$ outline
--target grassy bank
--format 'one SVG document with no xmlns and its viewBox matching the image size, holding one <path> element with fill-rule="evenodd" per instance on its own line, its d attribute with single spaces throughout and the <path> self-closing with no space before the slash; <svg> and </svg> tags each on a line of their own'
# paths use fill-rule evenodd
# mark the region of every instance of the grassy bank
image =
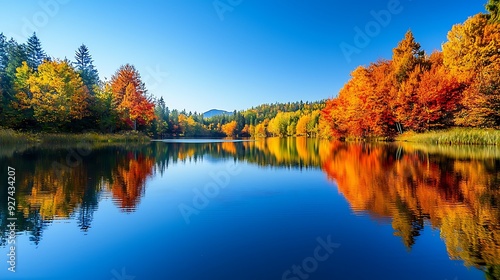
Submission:
<svg viewBox="0 0 500 280">
<path fill-rule="evenodd" d="M 466 128 L 455 128 L 447 130 L 433 131 L 422 133 L 407 132 L 401 135 L 396 138 L 397 141 L 412 142 L 421 143 L 455 145 L 500 145 L 500 130 L 488 129 Z"/>
<path fill-rule="evenodd" d="M 0 144 L 32 143 L 53 144 L 78 143 L 80 142 L 95 143 L 120 143 L 135 142 L 140 143 L 149 142 L 151 139 L 143 134 L 131 132 L 112 134 L 84 133 L 75 134 L 65 133 L 31 133 L 19 132 L 9 129 L 0 129 Z"/>
</svg>

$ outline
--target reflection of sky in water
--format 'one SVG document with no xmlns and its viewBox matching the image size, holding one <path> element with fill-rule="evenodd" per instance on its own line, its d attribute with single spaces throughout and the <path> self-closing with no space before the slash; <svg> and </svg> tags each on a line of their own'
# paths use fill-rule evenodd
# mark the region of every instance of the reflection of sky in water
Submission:
<svg viewBox="0 0 500 280">
<path fill-rule="evenodd" d="M 332 241 L 341 244 L 325 262 L 321 262 L 309 279 L 484 279 L 484 273 L 474 268 L 467 268 L 462 261 L 451 261 L 439 227 L 433 227 L 427 219 L 411 250 L 404 246 L 400 236 L 396 236 L 391 216 L 377 214 L 378 209 L 369 203 L 381 203 L 376 184 L 354 185 L 364 182 L 361 175 L 378 176 L 389 170 L 410 170 L 410 174 L 418 175 L 427 160 L 446 169 L 452 166 L 456 169 L 443 171 L 440 176 L 476 166 L 474 162 L 442 160 L 437 157 L 424 158 L 418 151 L 407 148 L 407 153 L 397 162 L 392 158 L 393 150 L 376 149 L 364 150 L 336 147 L 338 152 L 314 156 L 289 143 L 267 143 L 266 159 L 248 142 L 244 153 L 239 146 L 224 149 L 238 152 L 238 156 L 221 156 L 219 146 L 203 147 L 203 159 L 196 148 L 159 143 L 130 154 L 103 149 L 82 165 L 82 176 L 114 174 L 125 178 L 119 192 L 107 189 L 112 183 L 105 184 L 94 210 L 89 230 L 84 233 L 79 228 L 77 219 L 78 207 L 66 218 L 54 221 L 46 226 L 38 246 L 33 244 L 25 232 L 18 236 L 18 272 L 14 275 L 2 269 L 0 275 L 2 279 L 40 278 L 43 274 L 48 279 L 113 279 L 112 269 L 120 273 L 122 269 L 139 279 L 281 279 L 284 272 L 312 255 L 317 245 L 317 238 L 331 236 Z M 209 174 L 222 174 L 234 163 L 242 171 L 229 177 L 229 183 L 196 214 L 191 215 L 189 226 L 178 208 L 182 204 L 192 206 L 197 192 L 216 180 Z M 134 194 L 132 182 L 144 182 L 145 187 L 132 212 L 120 210 L 120 195 Z M 338 186 L 330 180 L 330 176 L 342 176 L 342 168 L 349 168 L 350 164 L 359 166 L 363 173 L 351 181 L 333 178 L 344 185 Z M 429 187 L 408 188 L 406 202 L 411 203 L 411 198 L 419 194 L 422 203 L 426 200 L 418 191 Z M 301 161 L 320 163 L 319 169 L 300 169 Z M 23 156 L 16 159 L 0 160 L 0 164 L 22 165 Z M 391 194 L 382 196 L 389 209 L 397 208 Z M 133 162 L 148 166 L 154 157 L 156 164 L 153 172 L 143 170 Z M 354 214 L 352 206 L 364 202 L 364 212 Z M 109 167 L 109 173 L 95 165 L 96 158 Z M 369 188 L 374 200 L 363 198 L 363 190 Z M 44 165 L 49 153 L 33 158 Z M 83 193 L 64 187 L 70 196 Z M 169 160 L 168 167 L 162 170 L 160 162 Z M 264 167 L 263 161 L 273 162 L 273 166 Z M 188 156 L 176 156 L 179 151 L 187 152 Z M 5 256 L 7 249 L 2 247 L 0 254 Z M 491 176 L 492 171 L 477 176 Z M 195 155 L 200 156 L 198 161 L 191 160 Z M 421 174 L 433 176 L 424 169 Z M 499 210 L 491 208 L 492 216 Z M 149 174 L 142 180 L 141 173 Z M 441 209 L 453 209 L 446 205 Z M 489 162 L 490 169 L 495 163 Z"/>
</svg>

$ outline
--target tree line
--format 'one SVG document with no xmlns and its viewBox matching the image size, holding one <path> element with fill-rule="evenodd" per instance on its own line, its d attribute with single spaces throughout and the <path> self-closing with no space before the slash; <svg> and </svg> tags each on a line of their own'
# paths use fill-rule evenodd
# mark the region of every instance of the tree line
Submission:
<svg viewBox="0 0 500 280">
<path fill-rule="evenodd" d="M 380 60 L 367 66 L 360 66 L 352 72 L 351 78 L 340 91 L 338 96 L 328 101 L 322 115 L 331 126 L 332 134 L 337 138 L 348 138 L 392 137 L 405 131 L 414 131 L 418 132 L 455 127 L 500 128 L 500 21 L 499 17 L 500 1 L 492 0 L 487 5 L 488 14 L 478 14 L 470 18 L 462 24 L 456 24 L 448 34 L 448 41 L 443 44 L 442 51 L 436 51 L 429 55 L 425 53 L 410 31 L 406 33 L 405 37 L 393 50 L 392 60 Z"/>
<path fill-rule="evenodd" d="M 170 110 L 166 105 L 162 97 L 160 98 L 155 109 L 157 118 L 153 120 L 150 132 L 151 136 L 158 138 L 162 138 L 174 136 L 199 137 L 208 137 L 212 136 L 219 137 L 246 137 L 293 136 L 300 135 L 314 137 L 330 134 L 330 127 L 320 118 L 321 112 L 326 105 L 325 100 L 316 102 L 293 102 L 285 103 L 263 104 L 246 110 L 236 111 L 229 115 L 221 115 L 205 118 L 202 113 L 181 111 L 176 109 Z"/>
<path fill-rule="evenodd" d="M 35 32 L 24 44 L 0 35 L 0 126 L 25 131 L 71 132 L 94 131 L 109 133 L 127 130 L 137 130 L 155 138 L 182 136 L 191 137 L 235 137 L 302 136 L 328 138 L 346 138 L 393 137 L 408 130 L 420 132 L 457 126 L 488 128 L 500 128 L 500 1 L 490 0 L 486 7 L 489 13 L 475 15 L 462 24 L 454 25 L 442 50 L 427 55 L 409 30 L 405 37 L 393 50 L 392 59 L 378 61 L 367 66 L 360 66 L 351 73 L 352 77 L 341 90 L 336 98 L 314 102 L 297 102 L 266 104 L 225 115 L 206 118 L 202 114 L 169 109 L 163 98 L 156 98 L 148 92 L 138 70 L 131 64 L 122 65 L 109 80 L 101 81 L 88 47 L 82 45 L 76 50 L 74 61 L 47 56 Z"/>
<path fill-rule="evenodd" d="M 113 132 L 121 130 L 146 130 L 154 118 L 154 99 L 147 91 L 138 71 L 131 65 L 127 64 L 120 67 L 108 82 L 104 82 L 100 80 L 89 51 L 85 45 L 81 45 L 75 52 L 75 61 L 57 59 L 48 56 L 43 49 L 41 43 L 35 33 L 24 43 L 18 43 L 13 39 L 7 40 L 4 34 L 0 32 L 0 116 L 4 127 L 27 131 L 72 132 L 79 132 L 87 130 L 97 130 L 103 132 Z"/>
<path fill-rule="evenodd" d="M 148 92 L 137 69 L 128 63 L 120 67 L 109 81 L 101 81 L 89 50 L 84 44 L 77 48 L 73 62 L 67 59 L 62 60 L 48 56 L 43 49 L 41 42 L 35 33 L 24 43 L 19 43 L 13 39 L 7 40 L 4 34 L 0 32 L 0 115 L 2 127 L 34 132 L 71 132 L 94 131 L 109 133 L 127 130 L 136 130 L 156 138 L 181 136 L 196 137 L 222 136 L 237 137 L 258 137 L 304 135 L 310 136 L 327 135 L 329 131 L 328 126 L 320 120 L 320 112 L 325 106 L 325 101 L 265 104 L 242 111 L 234 111 L 232 115 L 224 115 L 205 118 L 202 114 L 169 109 L 163 98 L 156 98 Z"/>
</svg>

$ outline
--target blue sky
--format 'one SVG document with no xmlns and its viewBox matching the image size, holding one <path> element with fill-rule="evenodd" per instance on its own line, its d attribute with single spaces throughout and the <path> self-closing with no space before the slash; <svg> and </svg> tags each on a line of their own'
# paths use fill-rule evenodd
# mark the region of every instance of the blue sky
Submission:
<svg viewBox="0 0 500 280">
<path fill-rule="evenodd" d="M 150 93 L 158 97 L 163 96 L 169 107 L 201 112 L 214 108 L 229 110 L 241 110 L 264 103 L 296 101 L 314 101 L 335 96 L 349 78 L 349 73 L 359 65 L 366 65 L 381 58 L 391 58 L 392 50 L 410 28 L 426 52 L 431 52 L 440 48 L 453 24 L 464 22 L 469 16 L 484 11 L 485 0 L 451 1 L 411 0 L 351 1 L 299 0 L 276 1 L 254 0 L 165 0 L 161 1 L 59 0 L 19 1 L 1 0 L 0 5 L 0 32 L 21 42 L 35 30 L 46 52 L 52 57 L 73 59 L 75 50 L 83 43 L 88 46 L 102 78 L 109 78 L 122 64 L 131 63 L 140 71 Z M 360 30 L 369 30 L 368 40 L 355 43 L 356 27 Z M 346 56 L 341 47 L 348 45 L 356 48 L 356 52 Z M 383 25 L 376 23 L 373 12 L 385 15 Z"/>
</svg>

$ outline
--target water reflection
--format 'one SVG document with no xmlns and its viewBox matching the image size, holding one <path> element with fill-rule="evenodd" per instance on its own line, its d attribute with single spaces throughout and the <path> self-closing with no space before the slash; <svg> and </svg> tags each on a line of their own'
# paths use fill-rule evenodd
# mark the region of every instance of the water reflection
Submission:
<svg viewBox="0 0 500 280">
<path fill-rule="evenodd" d="M 132 211 L 139 202 L 141 196 L 144 192 L 146 178 L 152 174 L 155 160 L 151 153 L 144 153 L 150 149 L 143 147 L 120 146 L 116 147 L 96 147 L 88 154 L 78 154 L 76 147 L 64 147 L 48 148 L 26 147 L 22 149 L 15 149 L 10 156 L 0 157 L 0 169 L 7 170 L 7 166 L 11 166 L 17 169 L 16 181 L 17 223 L 19 231 L 25 231 L 30 235 L 30 239 L 35 245 L 40 242 L 44 230 L 53 220 L 64 219 L 76 219 L 82 231 L 88 231 L 91 226 L 93 214 L 97 210 L 100 196 L 104 194 L 110 194 L 118 207 L 124 211 Z M 2 202 L 7 201 L 7 194 L 4 190 L 0 195 L 1 202 L 0 215 L 2 228 L 1 245 L 5 245 L 5 229 L 7 225 L 7 206 Z M 7 182 L 6 174 L 0 174 L 0 180 Z"/>
<path fill-rule="evenodd" d="M 391 218 L 395 236 L 400 236 L 405 246 L 410 249 L 416 242 L 427 220 L 433 228 L 439 228 L 451 259 L 462 259 L 467 266 L 473 266 L 485 270 L 491 279 L 500 279 L 500 162 L 498 157 L 491 157 L 499 151 L 490 147 L 472 149 L 468 147 L 433 147 L 405 145 L 401 146 L 389 145 L 346 145 L 338 144 L 333 146 L 331 155 L 323 166 L 326 173 L 337 182 L 339 190 L 348 200 L 353 210 L 358 213 L 367 213 L 376 218 Z"/>
<path fill-rule="evenodd" d="M 465 147 L 377 144 L 347 144 L 299 138 L 280 139 L 273 138 L 259 141 L 200 143 L 154 143 L 142 146 L 96 146 L 88 154 L 75 156 L 73 147 L 42 148 L 38 147 L 1 147 L 0 152 L 0 170 L 6 170 L 9 165 L 17 168 L 18 231 L 27 233 L 34 244 L 43 243 L 43 233 L 54 219 L 75 219 L 83 232 L 91 230 L 93 217 L 103 196 L 111 197 L 119 209 L 125 213 L 133 211 L 140 206 L 141 198 L 146 194 L 146 181 L 157 173 L 163 175 L 170 165 L 182 162 L 195 162 L 207 160 L 230 159 L 266 167 L 323 170 L 331 180 L 336 182 L 339 191 L 348 201 L 354 213 L 358 215 L 369 215 L 374 219 L 391 222 L 396 235 L 409 250 L 418 242 L 418 238 L 424 227 L 429 226 L 439 229 L 451 259 L 463 260 L 466 265 L 481 268 L 490 279 L 500 279 L 500 149 L 493 147 Z M 5 246 L 7 219 L 6 192 L 0 192 L 1 245 Z M 0 176 L 0 181 L 7 182 L 4 171 Z"/>
</svg>

